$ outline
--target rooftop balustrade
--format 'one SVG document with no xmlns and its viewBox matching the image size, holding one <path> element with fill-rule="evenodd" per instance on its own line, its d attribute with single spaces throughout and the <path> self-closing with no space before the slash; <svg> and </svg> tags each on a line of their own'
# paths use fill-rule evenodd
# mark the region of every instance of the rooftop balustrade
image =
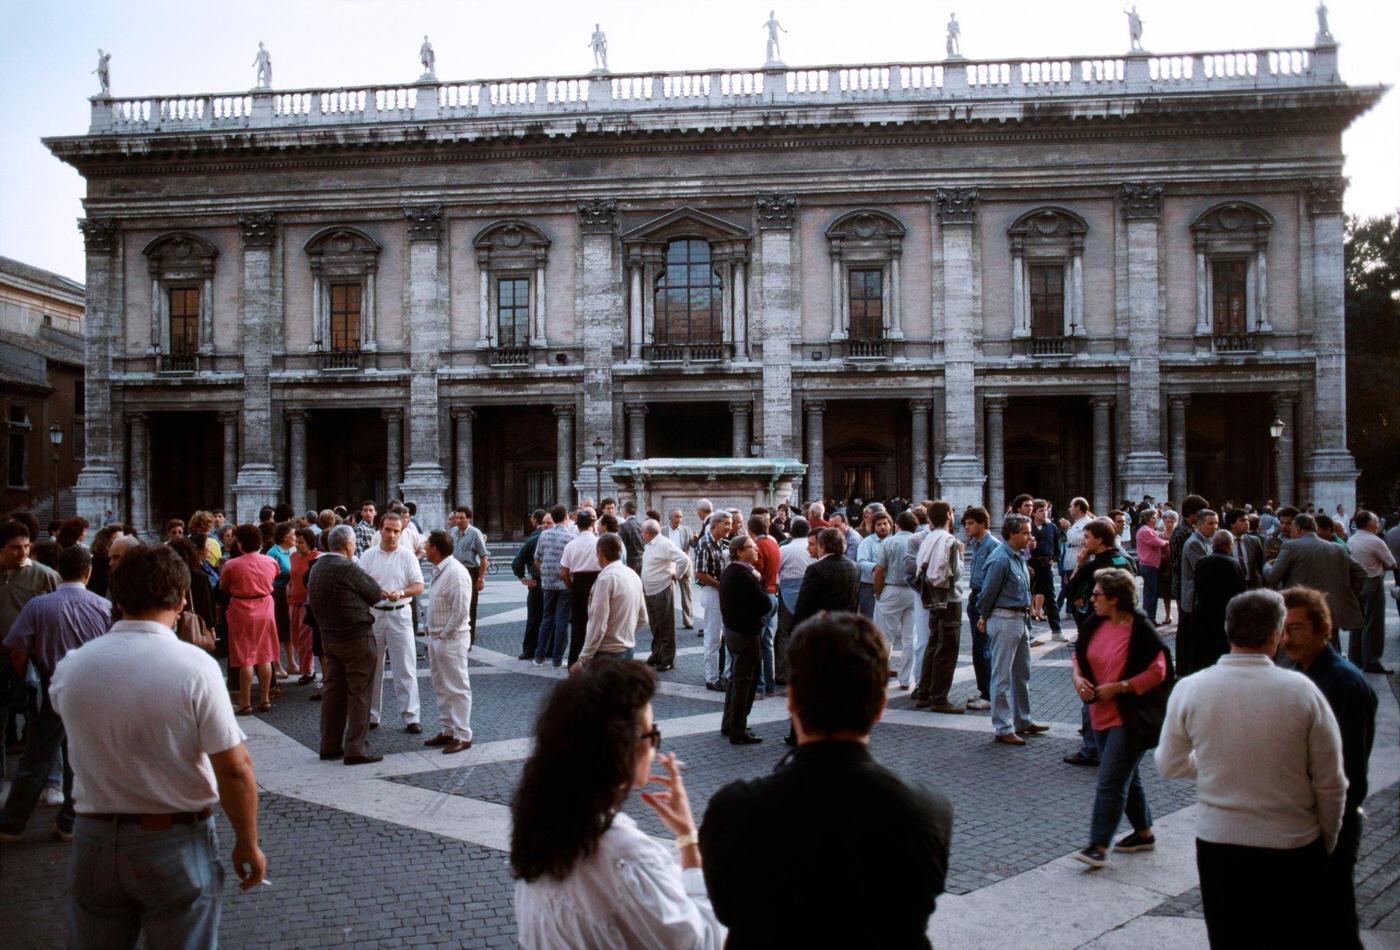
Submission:
<svg viewBox="0 0 1400 950">
<path fill-rule="evenodd" d="M 1117 56 L 984 60 L 951 59 L 939 62 L 604 74 L 286 90 L 258 89 L 250 92 L 122 98 L 93 96 L 90 135 L 298 128 L 497 117 L 602 116 L 751 107 L 960 102 L 1099 96 L 1258 91 L 1340 85 L 1335 45 L 1317 47 Z"/>
</svg>

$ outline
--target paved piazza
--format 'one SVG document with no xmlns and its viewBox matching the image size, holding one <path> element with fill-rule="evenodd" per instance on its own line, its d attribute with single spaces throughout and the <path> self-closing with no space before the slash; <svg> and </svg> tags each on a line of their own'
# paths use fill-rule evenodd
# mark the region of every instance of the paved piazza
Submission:
<svg viewBox="0 0 1400 950">
<path fill-rule="evenodd" d="M 243 720 L 262 789 L 260 831 L 271 886 L 241 895 L 229 874 L 220 939 L 225 947 L 300 948 L 319 946 L 510 946 L 516 943 L 508 849 L 509 799 L 528 749 L 533 713 L 558 672 L 517 660 L 525 618 L 524 589 L 504 574 L 493 577 L 481 601 L 481 636 L 472 656 L 474 748 L 447 759 L 397 728 L 391 690 L 386 690 L 385 727 L 372 734 L 372 750 L 386 754 L 382 764 L 353 768 L 320 762 L 314 755 L 320 705 L 306 701 L 310 689 L 291 686 L 269 715 Z M 1068 856 L 1084 843 L 1092 803 L 1094 771 L 1060 763 L 1077 745 L 1078 703 L 1068 685 L 1068 651 L 1053 644 L 1033 650 L 1032 704 L 1037 718 L 1053 723 L 1050 733 L 1021 749 L 994 746 L 986 712 L 951 718 L 913 709 L 909 694 L 891 690 L 889 710 L 871 738 L 875 756 L 907 779 L 928 782 L 949 794 L 957 811 L 947 889 L 930 926 L 933 943 L 944 948 L 1204 947 L 1205 943 L 1194 857 L 1194 784 L 1162 780 L 1147 758 L 1143 776 L 1161 843 L 1156 853 L 1112 856 L 1108 869 L 1090 872 Z M 786 720 L 782 699 L 756 702 L 753 723 L 764 744 L 734 748 L 718 735 L 721 697 L 702 688 L 700 639 L 680 629 L 680 653 L 654 704 L 665 750 L 675 750 L 687 765 L 686 779 L 698 820 L 713 792 L 727 781 L 768 772 L 782 755 Z M 1400 705 L 1384 677 L 1372 677 L 1382 699 L 1358 876 L 1358 905 L 1367 947 L 1400 947 Z M 62 946 L 66 846 L 47 843 L 48 813 L 30 823 L 32 841 L 0 851 L 0 875 L 7 908 L 6 946 L 36 948 Z M 420 682 L 426 734 L 436 725 L 436 708 L 420 639 Z M 973 690 L 970 656 L 963 651 L 952 698 L 959 703 Z M 660 823 L 635 797 L 627 807 L 645 831 L 665 837 Z M 1390 614 L 1388 653 L 1395 666 L 1400 629 Z M 220 818 L 222 847 L 231 846 L 232 832 Z"/>
</svg>

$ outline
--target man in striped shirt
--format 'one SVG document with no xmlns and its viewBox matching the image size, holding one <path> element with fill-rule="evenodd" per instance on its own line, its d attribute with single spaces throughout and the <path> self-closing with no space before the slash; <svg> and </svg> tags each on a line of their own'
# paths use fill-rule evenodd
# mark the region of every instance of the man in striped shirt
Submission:
<svg viewBox="0 0 1400 950">
<path fill-rule="evenodd" d="M 472 699 L 467 653 L 471 640 L 471 611 L 476 592 L 472 579 L 465 566 L 454 556 L 454 540 L 446 531 L 436 530 L 430 534 L 427 544 L 427 556 L 434 569 L 428 593 L 428 649 L 432 683 L 438 704 L 443 726 L 442 732 L 424 743 L 427 747 L 442 747 L 443 754 L 454 754 L 472 747 L 471 717 Z"/>
</svg>

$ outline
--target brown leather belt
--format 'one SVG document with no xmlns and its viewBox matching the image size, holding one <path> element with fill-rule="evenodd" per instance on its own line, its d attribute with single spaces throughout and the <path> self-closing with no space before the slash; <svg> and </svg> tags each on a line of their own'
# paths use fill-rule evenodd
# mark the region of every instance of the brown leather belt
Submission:
<svg viewBox="0 0 1400 950">
<path fill-rule="evenodd" d="M 212 817 L 212 808 L 207 807 L 199 812 L 187 812 L 155 814 L 112 813 L 78 814 L 77 817 L 116 824 L 139 824 L 144 831 L 157 831 L 166 830 L 175 825 L 193 825 Z"/>
</svg>

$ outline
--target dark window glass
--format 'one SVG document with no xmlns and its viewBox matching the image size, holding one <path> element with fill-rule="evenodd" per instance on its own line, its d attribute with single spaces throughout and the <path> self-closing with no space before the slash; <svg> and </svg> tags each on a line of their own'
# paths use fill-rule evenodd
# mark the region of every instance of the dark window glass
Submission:
<svg viewBox="0 0 1400 950">
<path fill-rule="evenodd" d="M 849 465 L 844 467 L 842 474 L 842 489 L 844 497 L 851 498 L 874 499 L 876 495 L 874 466 L 866 465 Z"/>
<path fill-rule="evenodd" d="M 81 379 L 74 380 L 74 394 L 73 399 L 75 416 L 81 416 L 85 415 L 85 381 Z"/>
<path fill-rule="evenodd" d="M 360 345 L 361 303 L 362 285 L 358 282 L 330 284 L 330 351 L 335 352 L 358 352 Z"/>
<path fill-rule="evenodd" d="M 1213 317 L 1214 333 L 1219 334 L 1241 334 L 1247 332 L 1246 307 L 1246 262 L 1242 260 L 1217 260 L 1212 262 Z"/>
<path fill-rule="evenodd" d="M 8 436 L 7 459 L 7 485 L 11 487 L 23 487 L 26 483 L 25 464 L 26 436 L 21 433 L 13 433 Z"/>
<path fill-rule="evenodd" d="M 716 343 L 722 341 L 722 283 L 713 265 L 709 244 L 703 240 L 686 240 L 673 241 L 667 246 L 665 270 L 657 281 L 654 298 L 655 319 L 654 338 L 658 344 Z"/>
<path fill-rule="evenodd" d="M 1064 333 L 1064 271 L 1062 263 L 1048 264 L 1034 264 L 1029 267 L 1031 319 L 1031 331 L 1034 338 L 1049 338 L 1062 337 Z"/>
<path fill-rule="evenodd" d="M 872 269 L 853 269 L 849 271 L 850 338 L 857 340 L 883 339 L 883 269 Z"/>
<path fill-rule="evenodd" d="M 8 418 L 11 423 L 22 425 L 28 425 L 28 420 L 26 408 L 23 404 L 13 404 L 8 407 Z"/>
<path fill-rule="evenodd" d="M 529 280 L 525 278 L 500 278 L 497 282 L 497 344 L 502 347 L 523 347 L 528 345 L 530 312 L 529 299 Z"/>
<path fill-rule="evenodd" d="M 199 347 L 200 293 L 198 288 L 177 288 L 169 289 L 170 351 L 171 355 L 195 355 Z"/>
</svg>

